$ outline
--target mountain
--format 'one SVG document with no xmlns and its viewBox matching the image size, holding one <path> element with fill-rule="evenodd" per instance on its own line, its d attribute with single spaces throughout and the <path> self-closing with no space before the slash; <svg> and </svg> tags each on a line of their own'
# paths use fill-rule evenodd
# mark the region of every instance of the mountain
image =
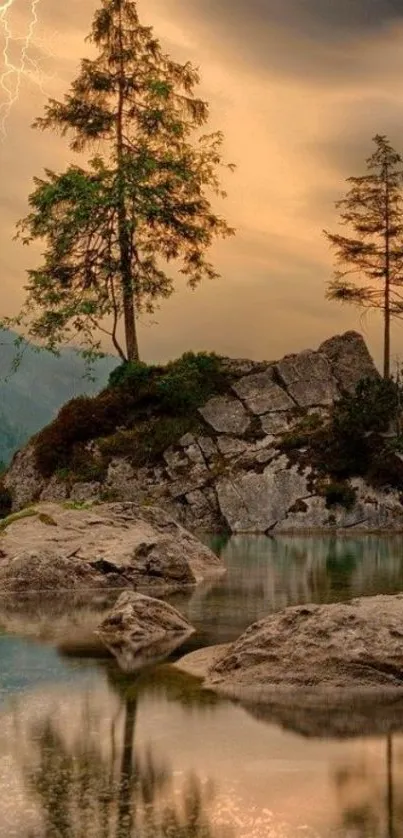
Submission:
<svg viewBox="0 0 403 838">
<path fill-rule="evenodd" d="M 73 349 L 67 348 L 62 351 L 59 358 L 46 351 L 37 352 L 31 344 L 25 349 L 21 363 L 16 372 L 9 376 L 16 353 L 14 342 L 16 335 L 12 331 L 0 331 L 0 461 L 7 464 L 15 451 L 40 429 L 52 421 L 63 404 L 75 396 L 95 394 L 106 385 L 110 372 L 120 363 L 116 357 L 109 356 L 98 361 L 94 368 L 94 382 L 85 378 L 85 364 L 80 355 Z"/>
</svg>

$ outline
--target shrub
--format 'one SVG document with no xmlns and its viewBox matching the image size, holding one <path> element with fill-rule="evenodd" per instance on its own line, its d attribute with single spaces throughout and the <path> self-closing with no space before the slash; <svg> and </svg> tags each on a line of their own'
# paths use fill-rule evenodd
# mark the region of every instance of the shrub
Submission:
<svg viewBox="0 0 403 838">
<path fill-rule="evenodd" d="M 167 365 L 163 375 L 158 379 L 156 387 L 159 402 L 163 411 L 174 414 L 185 414 L 200 407 L 209 397 L 224 390 L 227 384 L 227 377 L 221 368 L 219 358 L 213 354 L 198 353 L 200 354 L 186 353 L 178 360 Z"/>
<path fill-rule="evenodd" d="M 387 445 L 381 434 L 388 431 L 392 423 L 396 420 L 399 402 L 399 392 L 397 384 L 393 380 L 367 378 L 359 382 L 355 393 L 343 396 L 334 406 L 330 424 L 315 437 L 315 447 L 316 463 L 321 471 L 326 471 L 336 477 L 343 478 L 351 476 L 368 476 L 371 472 L 374 461 L 378 456 L 382 459 L 384 449 Z"/>
<path fill-rule="evenodd" d="M 335 405 L 333 413 L 333 424 L 335 431 L 341 434 L 352 433 L 360 435 L 370 432 L 382 433 L 388 431 L 392 422 L 396 420 L 399 402 L 399 387 L 393 379 L 367 378 L 358 383 L 355 393 L 343 396 Z"/>
<path fill-rule="evenodd" d="M 5 518 L 11 513 L 12 507 L 12 496 L 10 490 L 6 488 L 2 480 L 0 480 L 0 519 Z"/>
<path fill-rule="evenodd" d="M 128 458 L 133 466 L 140 467 L 154 464 L 159 460 L 166 449 L 176 442 L 183 434 L 196 429 L 195 421 L 191 418 L 181 417 L 171 417 L 166 416 L 155 418 L 146 422 L 140 422 L 134 428 L 120 431 L 97 441 L 102 454 L 107 458 L 116 457 Z"/>
<path fill-rule="evenodd" d="M 35 442 L 36 464 L 43 477 L 50 477 L 55 471 L 68 469 L 74 471 L 74 457 L 80 458 L 81 447 L 91 440 L 103 438 L 103 445 L 107 447 L 104 439 L 113 435 L 109 448 L 130 447 L 130 440 L 136 440 L 136 448 L 144 448 L 144 453 L 136 452 L 137 460 L 154 461 L 157 453 L 177 440 L 192 424 L 197 423 L 197 409 L 211 396 L 223 391 L 227 385 L 227 378 L 221 367 L 219 358 L 213 354 L 201 353 L 187 353 L 164 368 L 137 363 L 123 364 L 111 373 L 110 386 L 94 398 L 80 397 L 72 400 L 62 408 L 54 421 L 37 435 Z M 83 479 L 97 479 L 97 475 L 102 473 L 102 465 L 94 463 L 86 465 L 81 457 L 81 466 L 76 470 Z M 122 429 L 116 434 L 116 428 Z"/>
<path fill-rule="evenodd" d="M 141 362 L 125 362 L 112 371 L 109 377 L 108 386 L 112 388 L 120 386 L 128 386 L 135 387 L 146 382 L 152 377 L 154 369 L 153 367 Z"/>
<path fill-rule="evenodd" d="M 348 510 L 353 507 L 356 499 L 356 495 L 355 491 L 348 482 L 331 482 L 324 487 L 324 495 L 326 499 L 326 507 L 331 508 L 336 505 L 342 506 Z"/>
</svg>

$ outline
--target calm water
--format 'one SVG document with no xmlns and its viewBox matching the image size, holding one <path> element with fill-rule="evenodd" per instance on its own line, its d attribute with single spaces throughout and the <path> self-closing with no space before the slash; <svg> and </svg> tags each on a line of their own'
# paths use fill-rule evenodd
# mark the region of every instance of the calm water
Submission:
<svg viewBox="0 0 403 838">
<path fill-rule="evenodd" d="M 258 713 L 201 691 L 198 682 L 165 663 L 134 678 L 121 675 L 110 660 L 99 655 L 90 634 L 109 602 L 92 597 L 90 601 L 0 600 L 0 624 L 5 632 L 0 638 L 0 838 L 264 838 L 325 837 L 352 838 L 400 838 L 403 834 L 403 735 L 385 712 L 383 735 L 365 736 L 369 720 L 363 717 L 355 726 L 356 735 L 342 736 L 351 721 L 324 714 L 311 720 L 298 713 Z M 220 642 L 233 638 L 254 619 L 293 603 L 343 600 L 360 595 L 403 591 L 403 538 L 372 537 L 356 539 L 299 538 L 275 540 L 239 537 L 219 546 L 229 569 L 227 577 L 172 600 L 199 629 L 193 645 Z M 25 640 L 9 632 L 30 635 Z"/>
</svg>

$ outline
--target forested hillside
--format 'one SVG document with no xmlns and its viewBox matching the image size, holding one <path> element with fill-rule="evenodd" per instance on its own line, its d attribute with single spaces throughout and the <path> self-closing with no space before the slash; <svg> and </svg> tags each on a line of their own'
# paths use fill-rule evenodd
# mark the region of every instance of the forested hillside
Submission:
<svg viewBox="0 0 403 838">
<path fill-rule="evenodd" d="M 16 351 L 14 344 L 15 335 L 11 332 L 0 331 L 0 462 L 8 463 L 12 455 L 31 435 L 50 422 L 64 403 L 75 396 L 83 394 L 93 394 L 99 391 L 107 382 L 109 374 L 118 363 L 116 358 L 108 357 L 97 362 L 95 369 L 95 382 L 90 381 L 84 377 L 85 368 L 83 359 L 72 349 L 64 349 L 59 358 L 46 351 L 37 352 L 29 347 L 25 350 L 18 370 L 9 377 L 9 374 Z"/>
</svg>

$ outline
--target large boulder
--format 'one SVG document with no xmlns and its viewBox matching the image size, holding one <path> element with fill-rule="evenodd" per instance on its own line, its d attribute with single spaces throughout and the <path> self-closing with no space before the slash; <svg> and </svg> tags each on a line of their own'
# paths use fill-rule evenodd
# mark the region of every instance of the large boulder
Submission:
<svg viewBox="0 0 403 838">
<path fill-rule="evenodd" d="M 368 350 L 364 340 L 360 334 L 354 331 L 349 331 L 343 334 L 335 336 L 322 343 L 318 351 L 327 357 L 331 365 L 333 374 L 343 392 L 353 393 L 359 381 L 365 378 L 374 378 L 379 377 L 379 373 Z"/>
<path fill-rule="evenodd" d="M 231 644 L 211 667 L 206 681 L 207 685 L 233 695 L 297 705 L 306 701 L 323 705 L 324 700 L 334 702 L 370 699 L 392 696 L 403 697 L 403 595 L 361 598 L 345 603 L 291 607 L 257 622 L 248 628 L 235 643 Z"/>
<path fill-rule="evenodd" d="M 98 629 L 97 633 L 107 648 L 115 657 L 120 668 L 126 672 L 132 672 L 141 668 L 147 664 L 164 658 L 185 642 L 195 631 L 189 622 L 174 608 L 168 604 L 157 599 L 134 592 L 126 591 L 119 598 L 111 612 L 104 619 Z"/>
<path fill-rule="evenodd" d="M 80 588 L 128 588 L 159 592 L 178 589 L 223 571 L 223 565 L 216 555 L 177 523 L 170 515 L 158 508 L 139 507 L 132 502 L 89 505 L 78 507 L 48 503 L 39 504 L 5 520 L 0 539 L 0 586 L 8 591 L 49 590 L 68 590 Z"/>
<path fill-rule="evenodd" d="M 263 473 L 255 473 L 251 471 L 221 480 L 217 485 L 217 495 L 221 512 L 232 532 L 253 532 L 257 533 L 268 532 L 280 521 L 285 519 L 289 510 L 293 508 L 298 499 L 305 497 L 310 494 L 307 485 L 307 476 L 295 467 L 290 467 L 285 457 L 279 457 L 263 469 Z"/>
</svg>

